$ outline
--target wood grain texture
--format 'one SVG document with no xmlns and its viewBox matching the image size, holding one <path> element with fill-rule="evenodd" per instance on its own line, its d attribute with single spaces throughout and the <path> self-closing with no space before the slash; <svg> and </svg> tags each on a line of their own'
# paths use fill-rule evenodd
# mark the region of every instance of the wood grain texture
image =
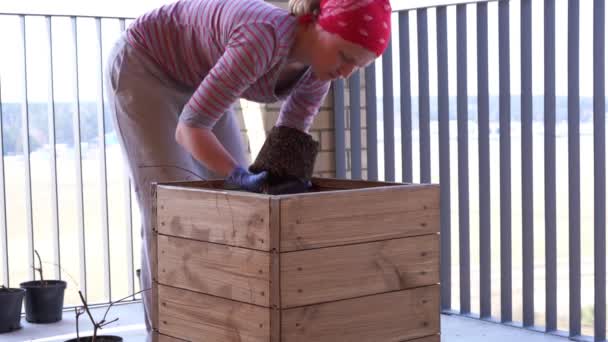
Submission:
<svg viewBox="0 0 608 342">
<path fill-rule="evenodd" d="M 330 192 L 324 192 L 288 197 L 281 201 L 281 252 L 290 251 L 404 237 L 437 233 L 439 229 L 439 187 L 434 185 L 419 186 L 415 185 L 403 185 L 399 186 Z"/>
<path fill-rule="evenodd" d="M 271 313 L 270 320 L 271 338 L 270 342 L 280 342 L 281 314 L 281 292 L 280 288 L 281 284 L 280 277 L 280 263 L 281 259 L 280 252 L 280 200 L 276 198 L 272 198 L 270 201 L 270 216 L 271 248 L 270 255 L 271 259 L 270 272 L 270 301 Z"/>
<path fill-rule="evenodd" d="M 318 178 L 312 177 L 311 182 L 313 183 L 313 187 L 317 187 L 323 190 L 328 190 L 332 189 L 334 190 L 359 189 L 375 187 L 384 187 L 389 186 L 404 185 L 401 183 L 396 183 L 384 182 L 361 180 L 352 180 L 329 178 Z"/>
<path fill-rule="evenodd" d="M 282 342 L 353 342 L 404 341 L 439 333 L 439 286 L 432 286 L 357 298 L 284 310 L 282 320 Z"/>
<path fill-rule="evenodd" d="M 270 342 L 270 309 L 245 303 L 238 302 L 203 294 L 160 285 L 159 290 L 161 301 L 159 316 L 160 320 L 159 333 L 187 340 L 211 342 Z"/>
<path fill-rule="evenodd" d="M 270 307 L 270 253 L 260 251 L 174 237 L 158 235 L 158 247 L 160 255 L 159 266 L 159 283 L 205 293 L 225 298 Z"/>
<path fill-rule="evenodd" d="M 156 342 L 189 342 L 191 341 L 176 338 L 171 336 L 166 335 L 155 332 L 153 337 L 153 341 Z"/>
<path fill-rule="evenodd" d="M 165 186 L 159 186 L 157 191 L 158 201 L 158 208 L 159 232 L 166 235 L 179 236 L 204 241 L 268 251 L 270 250 L 269 209 L 269 197 L 233 191 L 214 191 L 189 188 Z"/>
<path fill-rule="evenodd" d="M 183 181 L 167 182 L 159 183 L 159 185 L 175 187 L 183 187 L 192 188 L 207 189 L 224 190 L 224 180 L 220 179 L 211 179 L 213 180 L 189 181 Z"/>
<path fill-rule="evenodd" d="M 152 192 L 151 197 L 151 221 L 150 226 L 152 230 L 152 238 L 150 244 L 149 258 L 151 258 L 150 263 L 150 269 L 152 281 L 151 284 L 152 288 L 150 289 L 151 293 L 149 298 L 151 302 L 149 310 L 153 328 L 158 328 L 158 312 L 159 304 L 158 299 L 159 297 L 157 284 L 158 276 L 158 262 L 159 258 L 158 251 L 158 231 L 157 208 L 157 184 L 152 184 L 151 189 Z"/>
<path fill-rule="evenodd" d="M 413 339 L 408 341 L 409 342 L 440 342 L 440 334 L 438 334 L 434 335 L 420 338 Z"/>
<path fill-rule="evenodd" d="M 293 307 L 406 289 L 439 283 L 439 234 L 352 245 L 284 253 L 281 256 L 281 302 L 283 308 Z"/>
</svg>

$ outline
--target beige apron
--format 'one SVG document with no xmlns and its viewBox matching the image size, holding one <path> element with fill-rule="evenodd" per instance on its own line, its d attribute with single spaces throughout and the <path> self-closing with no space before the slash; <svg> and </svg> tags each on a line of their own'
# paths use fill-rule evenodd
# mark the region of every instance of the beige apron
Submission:
<svg viewBox="0 0 608 342">
<path fill-rule="evenodd" d="M 141 289 L 151 288 L 150 260 L 153 256 L 149 255 L 151 239 L 151 182 L 160 182 L 207 179 L 215 177 L 176 142 L 175 135 L 179 114 L 195 90 L 182 86 L 166 75 L 150 57 L 129 45 L 123 35 L 116 43 L 110 55 L 106 70 L 106 88 L 115 127 L 123 152 L 126 157 L 137 196 L 142 222 L 141 234 L 142 242 Z M 224 114 L 213 130 L 219 140 L 241 166 L 247 166 L 248 160 L 241 138 L 240 129 L 232 109 Z M 143 295 L 146 325 L 148 332 L 152 331 L 151 310 L 151 292 L 147 291 Z"/>
</svg>

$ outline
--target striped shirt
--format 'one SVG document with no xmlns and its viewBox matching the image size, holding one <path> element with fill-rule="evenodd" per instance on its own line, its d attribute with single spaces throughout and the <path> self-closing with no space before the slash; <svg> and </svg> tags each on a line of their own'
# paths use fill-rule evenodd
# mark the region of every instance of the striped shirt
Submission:
<svg viewBox="0 0 608 342">
<path fill-rule="evenodd" d="M 129 44 L 147 54 L 174 80 L 193 89 L 193 95 L 184 107 L 180 116 L 180 122 L 196 127 L 212 127 L 234 102 L 241 98 L 261 103 L 272 103 L 284 99 L 277 124 L 308 131 L 329 89 L 329 82 L 318 80 L 309 68 L 286 89 L 277 89 L 276 85 L 281 71 L 286 64 L 290 49 L 294 42 L 297 19 L 286 11 L 259 0 L 181 0 L 152 11 L 135 20 L 127 30 L 126 37 Z"/>
</svg>

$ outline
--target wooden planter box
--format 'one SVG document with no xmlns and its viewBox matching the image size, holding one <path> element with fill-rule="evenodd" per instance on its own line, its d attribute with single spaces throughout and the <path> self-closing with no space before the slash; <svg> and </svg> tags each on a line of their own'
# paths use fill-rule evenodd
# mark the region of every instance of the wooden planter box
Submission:
<svg viewBox="0 0 608 342">
<path fill-rule="evenodd" d="M 439 185 L 413 185 L 360 181 L 314 179 L 317 191 L 305 194 L 272 196 L 221 190 L 221 181 L 160 184 L 155 187 L 155 226 L 157 265 L 153 265 L 154 291 L 158 313 L 154 319 L 159 341 L 248 342 L 367 342 L 401 341 L 438 342 L 440 329 L 439 274 Z"/>
</svg>

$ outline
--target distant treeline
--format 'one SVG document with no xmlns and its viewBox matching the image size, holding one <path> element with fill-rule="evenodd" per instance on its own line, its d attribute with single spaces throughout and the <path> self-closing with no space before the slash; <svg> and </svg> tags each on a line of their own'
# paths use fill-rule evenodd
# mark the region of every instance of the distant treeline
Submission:
<svg viewBox="0 0 608 342">
<path fill-rule="evenodd" d="M 589 97 L 581 97 L 580 104 L 580 108 L 581 122 L 593 121 L 593 98 Z M 556 121 L 568 120 L 568 97 L 559 95 L 556 99 Z M 544 121 L 544 96 L 533 96 L 533 121 Z M 519 96 L 511 96 L 511 121 L 520 121 L 521 117 L 521 97 Z M 489 105 L 490 109 L 489 116 L 490 121 L 498 122 L 499 118 L 499 96 L 491 96 L 489 99 Z M 469 120 L 476 121 L 478 117 L 478 100 L 477 96 L 469 96 L 467 103 L 469 116 Z M 457 98 L 453 96 L 449 98 L 449 116 L 451 120 L 457 120 Z M 438 120 L 438 112 L 437 97 L 430 97 L 430 120 Z M 419 97 L 412 97 L 411 103 L 412 121 L 417 122 L 419 110 Z M 382 98 L 377 97 L 378 113 L 382 115 L 383 111 Z M 395 112 L 399 112 L 401 99 L 397 96 L 394 101 Z"/>
<path fill-rule="evenodd" d="M 3 145 L 5 154 L 17 154 L 22 152 L 23 143 L 21 103 L 1 103 Z M 49 110 L 46 103 L 30 103 L 28 107 L 30 146 L 32 151 L 49 143 Z M 74 120 L 75 106 L 70 103 L 55 103 L 55 128 L 56 140 L 58 144 L 74 145 Z M 96 103 L 80 103 L 80 133 L 82 142 L 95 143 L 98 138 L 98 111 Z M 582 97 L 580 103 L 581 122 L 591 122 L 593 118 L 593 99 L 589 97 Z M 556 121 L 568 120 L 568 97 L 561 96 L 556 99 Z M 533 121 L 544 121 L 544 96 L 535 96 L 533 100 Z M 489 100 L 490 106 L 489 120 L 495 122 L 499 121 L 499 96 L 491 96 Z M 520 96 L 511 96 L 511 121 L 520 121 L 521 115 Z M 468 106 L 469 120 L 477 121 L 477 96 L 468 96 Z M 411 100 L 412 120 L 413 126 L 417 127 L 419 108 L 419 98 L 414 96 Z M 457 97 L 449 97 L 449 115 L 451 120 L 457 120 Z M 437 120 L 437 97 L 430 97 L 430 120 Z M 104 116 L 107 134 L 113 130 L 107 104 L 104 108 L 106 112 Z M 383 100 L 380 96 L 377 100 L 379 120 L 382 120 L 383 112 Z M 394 99 L 394 106 L 396 114 L 400 112 L 400 99 L 397 95 Z"/>
<path fill-rule="evenodd" d="M 15 103 L 1 103 L 2 134 L 4 153 L 8 155 L 22 153 L 24 141 L 23 136 L 23 117 L 21 104 Z M 28 107 L 30 150 L 35 150 L 49 143 L 50 130 L 49 123 L 49 109 L 46 103 L 30 103 Z M 74 146 L 75 140 L 74 127 L 75 105 L 67 103 L 56 103 L 55 108 L 55 132 L 57 144 L 65 144 L 69 146 Z M 98 111 L 96 103 L 80 103 L 80 130 L 81 142 L 94 143 L 98 140 Z M 105 121 L 106 133 L 112 131 L 111 120 L 106 110 Z"/>
</svg>

